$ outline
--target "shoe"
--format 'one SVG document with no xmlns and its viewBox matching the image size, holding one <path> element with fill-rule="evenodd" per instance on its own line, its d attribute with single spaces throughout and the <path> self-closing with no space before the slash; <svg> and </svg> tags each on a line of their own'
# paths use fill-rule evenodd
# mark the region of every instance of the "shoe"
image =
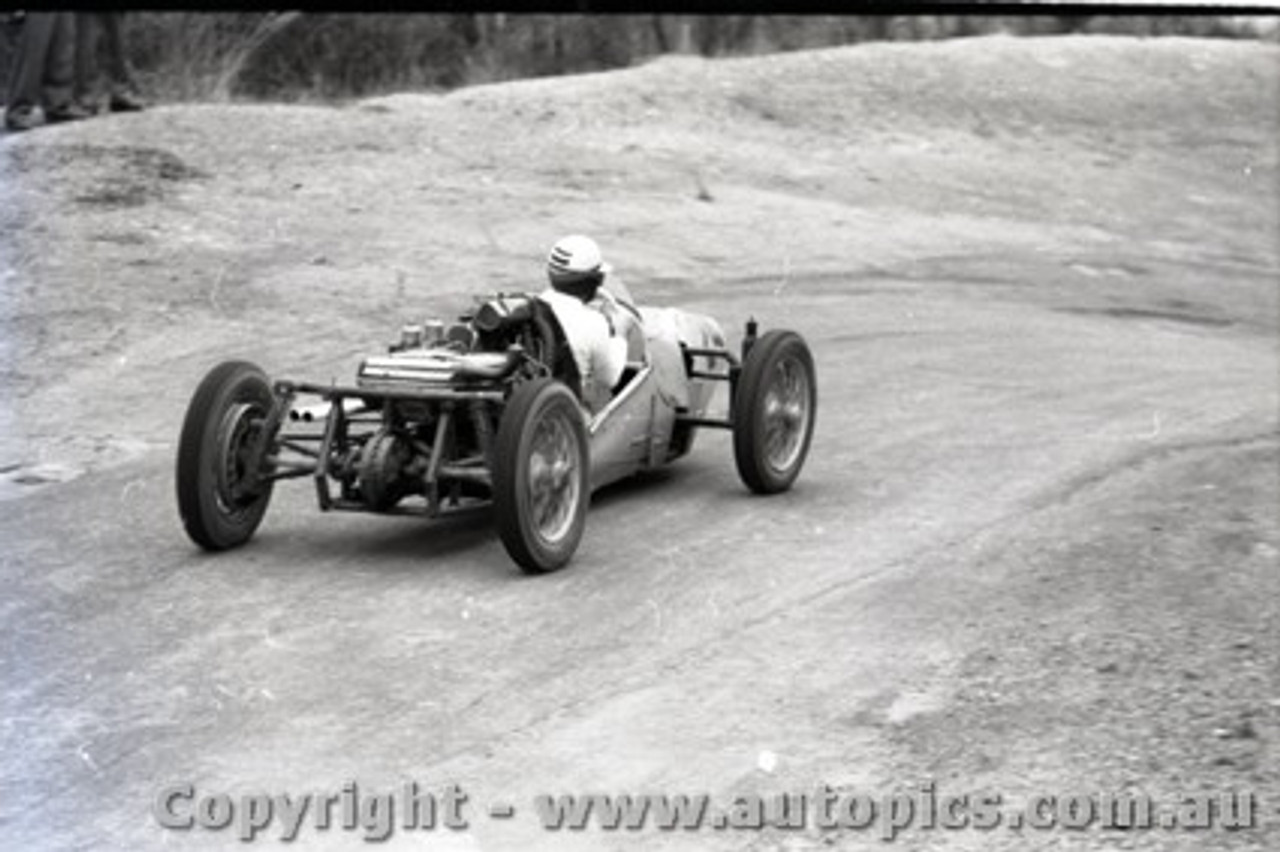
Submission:
<svg viewBox="0 0 1280 852">
<path fill-rule="evenodd" d="M 4 124 L 6 129 L 12 132 L 19 132 L 29 130 L 37 126 L 34 108 L 29 107 L 16 107 L 5 111 Z"/>
<path fill-rule="evenodd" d="M 109 108 L 111 112 L 130 112 L 143 110 L 147 107 L 147 103 L 137 96 L 127 92 L 121 92 L 111 96 L 109 102 Z"/>
<path fill-rule="evenodd" d="M 88 119 L 94 115 L 77 104 L 72 103 L 61 107 L 45 109 L 45 119 L 47 124 L 51 124 Z"/>
</svg>

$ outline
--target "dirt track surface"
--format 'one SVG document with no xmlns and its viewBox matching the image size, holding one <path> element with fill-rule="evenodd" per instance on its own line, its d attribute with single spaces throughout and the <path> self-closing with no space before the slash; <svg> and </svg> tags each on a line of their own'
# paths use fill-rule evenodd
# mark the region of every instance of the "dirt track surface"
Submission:
<svg viewBox="0 0 1280 852">
<path fill-rule="evenodd" d="M 0 138 L 0 382 L 0 624 L 0 846 L 7 848 L 226 848 L 232 834 L 160 829 L 150 807 L 162 785 L 191 780 L 201 792 L 292 792 L 460 783 L 477 807 L 468 830 L 394 835 L 392 847 L 437 849 L 885 848 L 873 831 L 544 832 L 527 806 L 535 794 L 565 792 L 779 793 L 829 786 L 879 795 L 934 779 L 947 792 L 996 791 L 1017 802 L 1037 792 L 1255 790 L 1266 812 L 1249 832 L 906 831 L 904 849 L 1280 848 L 1280 546 L 1277 420 L 1279 52 L 1275 46 L 1217 41 L 996 38 L 921 45 L 882 45 L 736 61 L 669 59 L 632 71 L 364 101 L 344 107 L 178 106 Z M 262 530 L 244 550 L 208 558 L 184 538 L 173 501 L 172 462 L 184 408 L 201 375 L 222 358 L 247 357 L 275 375 L 343 380 L 406 321 L 457 310 L 473 292 L 538 286 L 540 257 L 559 234 L 592 232 L 641 301 L 708 311 L 736 331 L 748 316 L 802 332 L 818 358 L 820 413 L 809 465 L 791 494 L 755 499 L 737 482 L 727 435 L 701 435 L 692 455 L 662 475 L 597 494 L 576 562 L 555 576 L 520 577 L 483 514 L 434 524 L 373 516 L 320 516 L 309 487 L 279 488 Z M 302 830 L 304 848 L 348 848 L 360 832 Z M 517 805 L 510 821 L 482 815 L 495 800 Z"/>
</svg>

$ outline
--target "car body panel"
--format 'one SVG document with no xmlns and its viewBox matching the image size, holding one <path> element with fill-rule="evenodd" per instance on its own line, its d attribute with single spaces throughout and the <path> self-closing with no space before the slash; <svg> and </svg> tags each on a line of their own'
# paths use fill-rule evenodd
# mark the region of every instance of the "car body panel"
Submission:
<svg viewBox="0 0 1280 852">
<path fill-rule="evenodd" d="M 649 465 L 655 441 L 660 441 L 664 449 L 675 410 L 661 400 L 656 388 L 656 379 L 652 365 L 643 365 L 630 379 L 610 403 L 589 422 L 590 458 L 590 478 L 592 490 L 631 475 Z"/>
<path fill-rule="evenodd" d="M 688 378 L 682 346 L 697 348 L 718 348 L 724 346 L 724 335 L 718 323 L 710 317 L 678 309 L 641 307 L 639 311 L 643 322 L 645 345 L 644 362 L 628 365 L 634 374 L 609 404 L 590 420 L 589 431 L 591 443 L 591 486 L 593 490 L 648 468 L 659 466 L 668 460 L 671 437 L 678 413 L 700 417 L 706 414 L 715 390 L 714 381 Z M 691 359 L 698 369 L 713 369 L 705 357 Z"/>
</svg>

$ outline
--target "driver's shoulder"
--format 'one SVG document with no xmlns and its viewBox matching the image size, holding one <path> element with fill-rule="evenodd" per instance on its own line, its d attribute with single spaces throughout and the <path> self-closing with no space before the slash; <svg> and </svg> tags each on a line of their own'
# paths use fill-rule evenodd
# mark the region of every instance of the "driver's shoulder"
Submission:
<svg viewBox="0 0 1280 852">
<path fill-rule="evenodd" d="M 536 295 L 540 300 L 551 308 L 557 319 L 567 333 L 582 332 L 608 331 L 606 321 L 600 313 L 577 298 L 549 289 Z"/>
</svg>

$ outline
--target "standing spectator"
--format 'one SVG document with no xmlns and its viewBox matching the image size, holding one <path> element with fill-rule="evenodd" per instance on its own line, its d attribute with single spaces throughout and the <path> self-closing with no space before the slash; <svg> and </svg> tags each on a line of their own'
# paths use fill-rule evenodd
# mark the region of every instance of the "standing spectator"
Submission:
<svg viewBox="0 0 1280 852">
<path fill-rule="evenodd" d="M 36 126 L 35 106 L 42 106 L 46 124 L 87 118 L 89 114 L 75 104 L 72 98 L 75 58 L 75 13 L 67 12 L 42 13 L 32 12 L 24 16 L 11 69 L 6 97 L 5 126 L 12 131 L 24 131 Z"/>
<path fill-rule="evenodd" d="M 124 12 L 92 12 L 76 14 L 75 103 L 87 111 L 95 114 L 99 111 L 101 98 L 100 83 L 102 75 L 99 65 L 99 57 L 105 52 L 105 69 L 109 87 L 108 109 L 113 112 L 137 111 L 145 108 L 146 104 L 139 95 L 128 61 L 123 29 Z"/>
</svg>

